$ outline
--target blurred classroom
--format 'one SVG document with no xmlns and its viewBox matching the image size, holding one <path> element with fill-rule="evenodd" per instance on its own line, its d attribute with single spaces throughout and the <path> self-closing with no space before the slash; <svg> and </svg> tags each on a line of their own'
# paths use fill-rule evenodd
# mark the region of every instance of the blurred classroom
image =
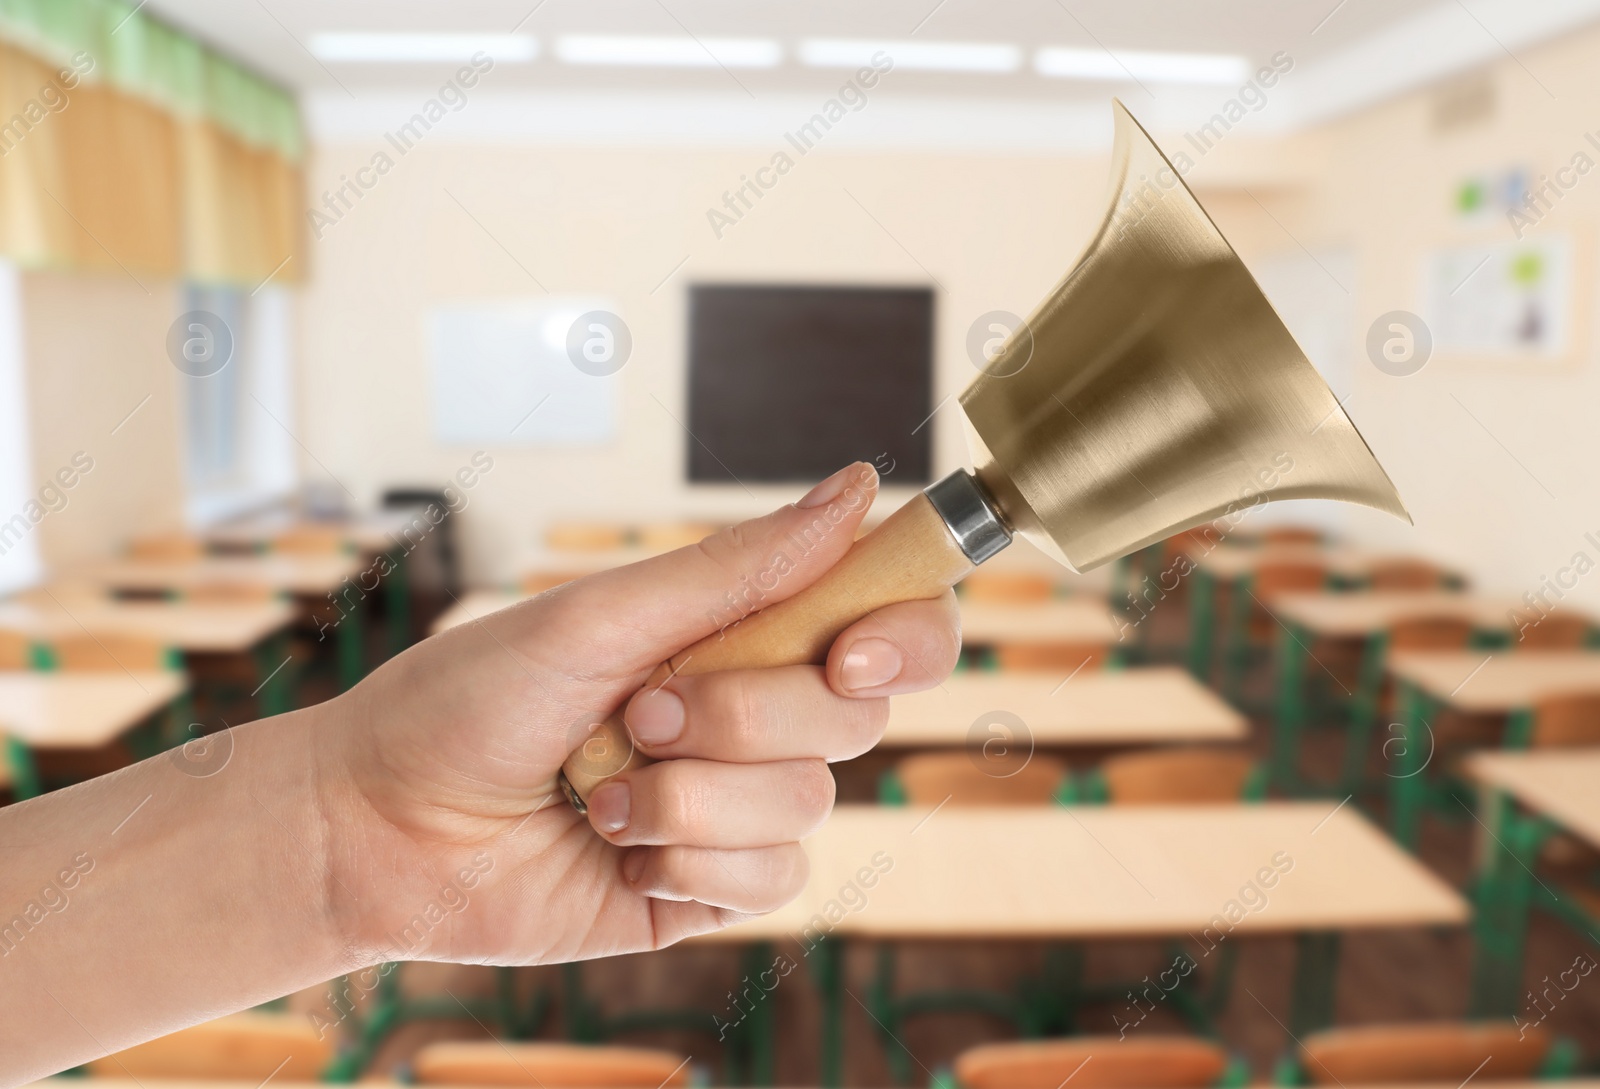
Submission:
<svg viewBox="0 0 1600 1089">
<path fill-rule="evenodd" d="M 1600 483 L 1593 470 L 1600 193 L 1600 4 L 1597 0 L 1103 0 L 740 5 L 716 0 L 5 0 L 0 7 L 0 784 L 9 804 L 163 752 L 198 777 L 227 768 L 227 726 L 328 699 L 419 639 L 586 574 L 685 544 L 786 502 L 852 459 L 880 470 L 877 520 L 971 457 L 957 396 L 1077 260 L 1108 213 L 1114 96 L 1147 128 L 1248 267 L 1392 478 L 1415 523 L 1320 499 L 1255 505 L 1080 575 L 1019 541 L 962 585 L 963 661 L 942 687 L 895 701 L 882 745 L 836 768 L 838 808 L 810 845 L 811 885 L 789 908 L 665 951 L 532 970 L 396 962 L 97 1061 L 80 1073 L 107 1088 L 355 1081 L 609 1089 L 671 1085 L 1185 1089 L 1238 1084 L 1433 1086 L 1600 1078 L 1600 579 Z M 27 920 L 1 905 L 0 949 L 26 938 Z"/>
</svg>

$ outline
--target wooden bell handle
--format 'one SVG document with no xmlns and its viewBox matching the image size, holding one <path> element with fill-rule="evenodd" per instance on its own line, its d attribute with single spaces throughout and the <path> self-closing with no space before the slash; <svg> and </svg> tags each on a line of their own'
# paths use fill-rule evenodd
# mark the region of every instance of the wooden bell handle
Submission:
<svg viewBox="0 0 1600 1089">
<path fill-rule="evenodd" d="M 658 686 L 671 676 L 706 673 L 721 670 L 824 663 L 834 640 L 854 622 L 891 603 L 936 597 L 975 568 L 925 494 L 919 494 L 862 539 L 819 580 L 793 596 L 745 617 L 741 621 L 705 638 L 657 667 L 645 687 Z M 569 800 L 583 812 L 583 800 L 609 776 L 653 762 L 635 750 L 619 708 L 569 757 L 563 769 Z"/>
</svg>

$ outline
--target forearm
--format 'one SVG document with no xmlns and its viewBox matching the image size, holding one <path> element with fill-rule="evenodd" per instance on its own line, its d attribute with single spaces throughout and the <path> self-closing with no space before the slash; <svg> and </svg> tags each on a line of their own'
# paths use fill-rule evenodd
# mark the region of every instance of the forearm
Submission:
<svg viewBox="0 0 1600 1089">
<path fill-rule="evenodd" d="M 327 861 L 328 826 L 319 781 L 317 708 L 234 729 L 228 737 L 213 736 L 209 754 L 174 750 L 99 779 L 0 810 L 0 1018 L 8 1041 L 0 1082 L 14 1085 L 173 1030 L 262 1002 L 351 970 L 359 962 L 335 923 L 341 891 Z"/>
</svg>

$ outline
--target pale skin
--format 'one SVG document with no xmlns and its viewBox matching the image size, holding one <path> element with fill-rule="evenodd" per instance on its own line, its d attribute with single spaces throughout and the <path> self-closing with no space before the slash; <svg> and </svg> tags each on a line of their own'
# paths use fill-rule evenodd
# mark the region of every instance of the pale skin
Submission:
<svg viewBox="0 0 1600 1089">
<path fill-rule="evenodd" d="M 656 949 L 779 907 L 800 892 L 808 873 L 800 841 L 824 821 L 834 800 L 829 762 L 860 755 L 880 738 L 890 695 L 932 687 L 955 665 L 960 625 L 953 596 L 888 606 L 842 632 L 824 664 L 686 676 L 640 691 L 656 665 L 729 621 L 726 594 L 770 564 L 791 533 L 832 503 L 844 512 L 834 532 L 796 562 L 762 604 L 786 598 L 814 581 L 847 551 L 878 484 L 869 466 L 856 464 L 828 479 L 797 503 L 674 553 L 576 582 L 426 641 L 391 660 L 348 693 L 318 706 L 236 728 L 206 755 L 171 753 L 0 811 L 0 924 L 31 903 L 44 905 L 22 941 L 0 941 L 0 1019 L 8 1041 L 0 1085 L 18 1085 L 118 1049 L 396 958 L 525 966 Z M 623 703 L 636 746 L 661 762 L 625 773 L 593 794 L 587 818 L 562 800 L 556 774 L 589 725 Z M 444 907 L 425 928 L 414 923 L 431 903 Z"/>
</svg>

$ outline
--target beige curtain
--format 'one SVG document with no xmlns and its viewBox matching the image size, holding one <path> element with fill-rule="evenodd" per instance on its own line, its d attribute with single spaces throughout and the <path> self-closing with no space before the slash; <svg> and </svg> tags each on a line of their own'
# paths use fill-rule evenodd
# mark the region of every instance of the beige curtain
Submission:
<svg viewBox="0 0 1600 1089">
<path fill-rule="evenodd" d="M 254 287 L 271 274 L 276 282 L 303 279 L 303 189 L 299 166 L 270 149 L 253 147 L 204 118 L 180 116 L 139 97 L 107 86 L 74 81 L 58 67 L 0 41 L 0 252 L 26 265 L 126 272 L 143 281 L 146 277 L 231 282 Z"/>
</svg>

